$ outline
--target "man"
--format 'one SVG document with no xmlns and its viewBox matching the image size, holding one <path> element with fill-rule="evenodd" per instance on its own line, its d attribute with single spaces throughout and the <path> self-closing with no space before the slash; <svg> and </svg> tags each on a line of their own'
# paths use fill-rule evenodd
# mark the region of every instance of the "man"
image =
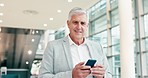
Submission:
<svg viewBox="0 0 148 78">
<path fill-rule="evenodd" d="M 101 47 L 98 43 L 87 40 L 84 36 L 88 26 L 88 18 L 86 13 L 85 10 L 84 10 L 80 8 L 74 8 L 69 12 L 69 16 L 67 22 L 68 27 L 70 31 L 70 33 L 67 37 L 57 40 L 49 42 L 43 56 L 42 62 L 40 70 L 39 78 L 112 78 L 111 73 L 110 75 L 109 67 L 106 56 L 104 54 Z M 84 62 L 90 58 L 92 58 L 97 60 L 97 64 L 93 67 L 87 66 L 84 65 Z"/>
</svg>

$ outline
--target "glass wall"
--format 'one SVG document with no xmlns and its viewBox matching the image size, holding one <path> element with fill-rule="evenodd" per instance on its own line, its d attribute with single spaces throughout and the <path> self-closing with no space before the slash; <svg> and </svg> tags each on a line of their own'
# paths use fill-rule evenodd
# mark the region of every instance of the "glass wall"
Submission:
<svg viewBox="0 0 148 78">
<path fill-rule="evenodd" d="M 144 8 L 144 13 L 148 13 L 148 0 L 143 0 L 143 8 L 144 6 L 143 10 Z"/>
<path fill-rule="evenodd" d="M 144 21 L 143 19 L 144 23 L 144 27 L 145 35 L 146 36 L 148 37 L 148 14 L 144 15 Z M 147 7 L 147 9 L 148 9 L 148 8 Z"/>
<path fill-rule="evenodd" d="M 90 19 L 89 36 L 90 34 L 89 39 L 91 39 L 98 42 L 102 45 L 104 50 L 107 55 L 110 65 L 112 70 L 111 70 L 113 74 L 113 78 L 120 78 L 120 56 L 120 30 L 118 6 L 118 0 L 109 0 L 110 3 L 108 7 L 107 5 L 106 0 L 100 0 L 100 1 L 90 8 L 88 12 L 89 12 Z M 134 36 L 133 34 L 135 44 L 133 42 L 135 54 L 135 65 L 136 69 L 135 74 L 136 72 L 136 78 L 148 78 L 148 61 L 145 60 L 148 60 L 148 0 L 131 0 L 134 2 L 131 4 L 133 7 L 133 11 L 132 9 L 133 15 L 133 27 L 131 32 L 134 32 Z M 138 10 L 141 6 L 143 10 Z M 109 17 L 106 16 L 109 14 Z M 102 3 L 102 6 L 98 6 L 101 5 Z M 106 19 L 110 18 L 109 19 L 109 20 Z M 140 4 L 141 3 L 143 4 Z M 111 9 L 108 9 L 109 8 Z M 144 12 L 141 12 L 142 11 Z"/>
<path fill-rule="evenodd" d="M 103 31 L 103 32 L 98 33 L 89 37 L 89 39 L 96 41 L 101 44 L 105 53 L 107 53 L 107 31 Z"/>
</svg>

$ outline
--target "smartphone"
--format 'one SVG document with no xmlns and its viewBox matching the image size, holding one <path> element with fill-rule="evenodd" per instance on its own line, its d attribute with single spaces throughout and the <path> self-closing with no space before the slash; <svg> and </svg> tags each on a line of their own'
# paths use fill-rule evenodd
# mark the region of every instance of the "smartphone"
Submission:
<svg viewBox="0 0 148 78">
<path fill-rule="evenodd" d="M 96 61 L 95 59 L 89 59 L 86 63 L 86 64 L 84 65 L 93 67 L 95 65 Z"/>
</svg>

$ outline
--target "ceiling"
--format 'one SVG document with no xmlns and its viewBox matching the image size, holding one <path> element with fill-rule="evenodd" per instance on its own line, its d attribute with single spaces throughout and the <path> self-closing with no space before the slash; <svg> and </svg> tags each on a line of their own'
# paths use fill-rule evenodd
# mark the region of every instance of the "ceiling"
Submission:
<svg viewBox="0 0 148 78">
<path fill-rule="evenodd" d="M 81 7 L 85 9 L 87 9 L 100 0 L 73 0 L 72 2 L 68 2 L 68 0 L 0 0 L 0 4 L 3 3 L 4 3 L 4 7 L 0 6 L 0 13 L 3 13 L 3 16 L 0 16 L 0 20 L 4 21 L 1 23 L 0 24 L 1 27 L 8 27 L 19 28 L 36 29 L 41 29 L 45 30 L 48 29 L 52 30 L 56 30 L 66 25 L 66 21 L 68 16 L 68 12 L 69 12 L 71 8 L 76 7 Z M 58 13 L 57 10 L 61 10 L 61 13 Z M 53 20 L 50 20 L 50 18 L 53 18 Z M 48 26 L 44 26 L 45 23 Z"/>
</svg>

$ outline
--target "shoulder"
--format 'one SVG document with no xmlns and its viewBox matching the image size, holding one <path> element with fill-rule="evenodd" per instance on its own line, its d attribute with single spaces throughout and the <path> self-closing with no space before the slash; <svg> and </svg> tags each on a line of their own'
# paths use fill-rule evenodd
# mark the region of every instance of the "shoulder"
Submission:
<svg viewBox="0 0 148 78">
<path fill-rule="evenodd" d="M 63 38 L 51 41 L 48 42 L 47 45 L 51 45 L 58 46 L 66 42 L 67 43 L 68 42 L 68 38 L 67 37 L 63 37 Z"/>
<path fill-rule="evenodd" d="M 87 39 L 88 44 L 99 46 L 100 46 L 100 43 L 96 41 L 94 41 Z"/>
<path fill-rule="evenodd" d="M 94 41 L 87 39 L 87 44 L 94 48 L 101 50 L 100 49 L 102 50 L 102 46 L 101 45 L 98 41 Z"/>
<path fill-rule="evenodd" d="M 65 38 L 60 38 L 62 39 L 52 40 L 54 41 L 50 41 L 47 43 L 54 44 L 61 43 L 64 39 Z"/>
</svg>

